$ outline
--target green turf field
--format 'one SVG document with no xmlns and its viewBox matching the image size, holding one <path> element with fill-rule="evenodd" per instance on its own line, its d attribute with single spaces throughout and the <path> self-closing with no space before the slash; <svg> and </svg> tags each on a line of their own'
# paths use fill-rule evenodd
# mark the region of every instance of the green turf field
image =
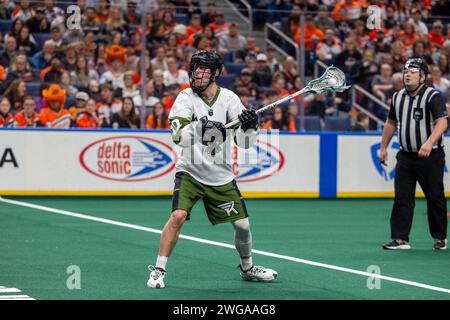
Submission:
<svg viewBox="0 0 450 320">
<path fill-rule="evenodd" d="M 417 201 L 415 218 L 411 237 L 412 251 L 382 251 L 381 245 L 390 238 L 389 219 L 393 199 L 355 200 L 323 200 L 313 199 L 247 200 L 254 241 L 254 249 L 266 252 L 254 255 L 254 263 L 276 269 L 280 275 L 274 283 L 243 282 L 239 277 L 237 253 L 225 245 L 233 245 L 233 230 L 231 225 L 210 226 L 201 203 L 196 205 L 191 215 L 192 219 L 183 226 L 182 234 L 196 238 L 180 239 L 168 263 L 165 290 L 146 289 L 148 275 L 147 266 L 155 262 L 159 239 L 157 231 L 162 229 L 171 207 L 171 200 L 167 197 L 106 198 L 36 197 L 4 197 L 20 202 L 15 204 L 0 202 L 0 288 L 0 296 L 18 294 L 38 299 L 213 299 L 242 300 L 265 299 L 275 300 L 316 299 L 450 299 L 450 251 L 433 251 L 427 225 L 425 200 Z M 366 272 L 370 265 L 378 266 L 383 276 L 393 277 L 393 281 L 382 280 L 380 289 L 368 289 L 367 283 L 376 284 L 376 280 L 354 272 Z M 66 272 L 70 265 L 79 266 L 81 289 L 69 290 L 66 285 L 69 276 Z M 66 211 L 90 216 L 69 216 L 60 214 Z M 4 288 L 18 288 L 21 293 L 9 293 Z M 38 205 L 43 208 L 24 207 L 23 203 Z M 220 242 L 219 246 L 211 243 L 204 243 L 201 239 Z M 91 216 L 110 220 L 93 221 Z M 48 212 L 49 208 L 58 209 L 58 213 Z M 335 270 L 336 266 L 352 270 Z M 314 262 L 327 265 L 313 265 Z"/>
</svg>

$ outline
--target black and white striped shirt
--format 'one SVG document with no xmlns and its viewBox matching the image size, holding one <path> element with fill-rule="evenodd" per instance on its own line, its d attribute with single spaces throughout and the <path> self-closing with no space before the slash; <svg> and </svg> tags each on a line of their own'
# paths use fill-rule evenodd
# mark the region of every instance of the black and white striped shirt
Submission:
<svg viewBox="0 0 450 320">
<path fill-rule="evenodd" d="M 391 106 L 389 112 L 389 119 L 397 123 L 398 136 L 401 149 L 408 152 L 418 152 L 422 146 L 430 136 L 435 126 L 437 120 L 443 118 L 447 118 L 447 114 L 444 100 L 437 90 L 431 87 L 424 85 L 420 90 L 417 95 L 413 97 L 409 96 L 405 89 L 395 92 L 392 98 Z M 433 148 L 443 147 L 443 141 L 442 136 Z"/>
</svg>

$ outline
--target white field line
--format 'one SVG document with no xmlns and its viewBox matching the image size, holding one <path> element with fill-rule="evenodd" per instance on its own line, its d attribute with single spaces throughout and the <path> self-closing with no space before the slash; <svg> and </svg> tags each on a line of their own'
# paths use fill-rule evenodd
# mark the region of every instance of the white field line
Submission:
<svg viewBox="0 0 450 320">
<path fill-rule="evenodd" d="M 15 288 L 0 288 L 0 293 L 15 293 L 22 292 L 19 289 Z"/>
<path fill-rule="evenodd" d="M 421 288 L 434 291 L 450 294 L 450 289 L 433 286 L 413 281 L 405 280 L 373 273 L 366 272 L 348 268 L 317 262 L 279 254 L 258 250 L 252 250 L 253 253 L 308 265 L 334 270 L 359 275 L 366 277 L 380 279 L 388 281 Z M 127 228 L 137 230 L 153 233 L 161 234 L 161 230 L 121 222 L 73 212 L 33 204 L 25 202 L 7 199 L 0 197 L 0 202 L 26 207 L 34 209 L 78 218 Z M 180 235 L 180 238 L 197 242 L 226 248 L 235 249 L 234 245 L 223 243 L 185 235 Z"/>
</svg>

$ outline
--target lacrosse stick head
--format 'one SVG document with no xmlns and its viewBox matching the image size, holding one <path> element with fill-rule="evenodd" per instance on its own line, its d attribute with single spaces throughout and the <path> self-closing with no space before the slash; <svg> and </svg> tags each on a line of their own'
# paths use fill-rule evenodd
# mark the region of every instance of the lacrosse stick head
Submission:
<svg viewBox="0 0 450 320">
<path fill-rule="evenodd" d="M 339 69 L 333 66 L 327 68 L 322 76 L 316 79 L 312 80 L 307 84 L 308 92 L 314 94 L 331 91 L 338 92 L 342 92 L 350 87 L 346 85 L 345 74 Z"/>
</svg>

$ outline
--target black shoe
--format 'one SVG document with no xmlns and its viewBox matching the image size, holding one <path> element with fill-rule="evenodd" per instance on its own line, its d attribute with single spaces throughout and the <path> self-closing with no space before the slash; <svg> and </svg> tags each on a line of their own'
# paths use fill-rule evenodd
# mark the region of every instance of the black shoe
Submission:
<svg viewBox="0 0 450 320">
<path fill-rule="evenodd" d="M 447 248 L 447 239 L 441 240 L 435 239 L 435 244 L 434 242 L 433 249 L 436 250 L 446 250 Z"/>
<path fill-rule="evenodd" d="M 390 250 L 407 250 L 411 249 L 411 248 L 410 244 L 406 241 L 398 239 L 394 239 L 389 242 L 383 245 L 383 249 Z"/>
</svg>

